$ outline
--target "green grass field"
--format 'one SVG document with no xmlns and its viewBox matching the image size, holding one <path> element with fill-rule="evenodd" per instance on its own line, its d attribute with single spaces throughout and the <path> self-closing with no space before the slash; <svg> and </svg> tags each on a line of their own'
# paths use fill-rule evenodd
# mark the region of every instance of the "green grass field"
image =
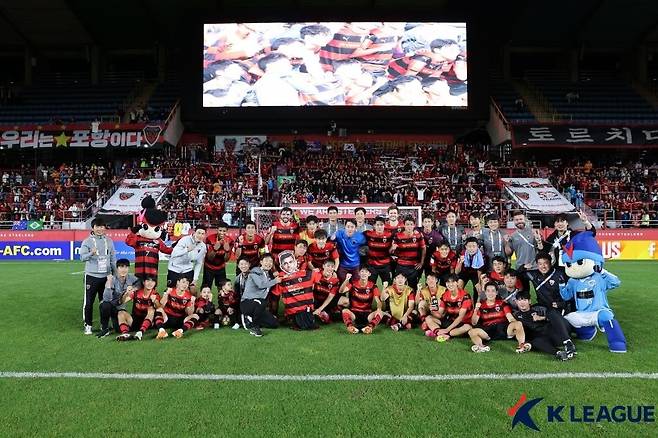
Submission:
<svg viewBox="0 0 658 438">
<path fill-rule="evenodd" d="M 545 405 L 655 405 L 658 393 L 658 379 L 591 379 L 416 381 L 275 381 L 83 379 L 77 378 L 0 378 L 0 436 L 70 436 L 91 435 L 128 436 L 157 434 L 164 436 L 498 436 L 511 432 L 511 420 L 505 412 L 525 392 L 529 398 L 545 398 L 531 413 L 542 434 L 559 435 L 571 433 L 586 436 L 658 436 L 656 423 L 547 423 Z M 430 341 L 419 331 L 397 333 L 380 326 L 372 336 L 348 334 L 340 323 L 312 332 L 297 332 L 284 328 L 269 331 L 260 339 L 227 328 L 194 332 L 182 339 L 153 340 L 154 330 L 141 342 L 117 343 L 112 336 L 101 340 L 81 334 L 82 270 L 82 263 L 0 263 L 3 310 L 0 372 L 166 373 L 229 375 L 454 375 L 577 372 L 658 372 L 658 342 L 653 338 L 658 326 L 654 311 L 658 306 L 657 266 L 650 262 L 611 262 L 606 267 L 621 277 L 623 285 L 609 297 L 629 341 L 629 352 L 623 356 L 609 353 L 602 333 L 591 343 L 578 342 L 579 356 L 566 364 L 539 353 L 515 355 L 513 342 L 495 342 L 490 353 L 473 355 L 466 340 L 452 340 L 443 344 Z M 540 435 L 520 424 L 512 433 L 519 436 Z M 98 326 L 97 308 L 94 325 Z"/>
</svg>

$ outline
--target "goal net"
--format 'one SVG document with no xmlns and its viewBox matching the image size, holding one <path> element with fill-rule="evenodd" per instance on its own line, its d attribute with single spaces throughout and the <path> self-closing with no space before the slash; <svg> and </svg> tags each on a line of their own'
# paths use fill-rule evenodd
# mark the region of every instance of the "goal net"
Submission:
<svg viewBox="0 0 658 438">
<path fill-rule="evenodd" d="M 352 204 L 338 204 L 334 205 L 338 208 L 338 220 L 341 221 L 345 219 L 354 217 L 354 210 L 359 207 L 363 207 L 366 211 L 366 222 L 372 225 L 375 217 L 380 216 L 387 217 L 387 210 L 390 204 L 363 204 L 356 203 Z M 274 221 L 278 218 L 280 210 L 284 207 L 253 207 L 251 211 L 251 219 L 255 222 L 258 234 L 263 234 L 268 232 Z M 331 205 L 293 205 L 290 206 L 294 213 L 294 217 L 300 222 L 304 222 L 306 216 L 313 215 L 319 218 L 320 223 L 328 221 L 327 217 L 327 208 Z M 419 227 L 422 223 L 422 210 L 420 206 L 398 206 L 400 220 L 407 216 L 413 216 Z"/>
</svg>

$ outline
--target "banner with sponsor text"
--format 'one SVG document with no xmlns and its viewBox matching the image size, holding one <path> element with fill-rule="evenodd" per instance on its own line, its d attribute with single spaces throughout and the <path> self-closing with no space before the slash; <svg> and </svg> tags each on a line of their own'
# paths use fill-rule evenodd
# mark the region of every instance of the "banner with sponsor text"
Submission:
<svg viewBox="0 0 658 438">
<path fill-rule="evenodd" d="M 29 261 L 62 261 L 79 260 L 82 241 L 89 236 L 91 230 L 64 230 L 24 231 L 0 230 L 0 262 L 16 260 Z M 114 243 L 117 259 L 126 258 L 132 262 L 135 257 L 134 249 L 126 244 L 125 240 L 130 231 L 126 230 L 109 230 L 105 233 Z M 231 229 L 227 234 L 234 241 L 237 237 L 238 229 Z M 160 253 L 160 259 L 165 260 L 169 259 L 166 254 Z M 170 246 L 174 243 L 171 239 L 164 242 Z M 178 238 L 182 236 L 175 236 L 174 239 Z M 191 233 L 191 227 L 187 228 Z M 211 235 L 215 231 L 210 231 Z"/>
<path fill-rule="evenodd" d="M 90 230 L 68 230 L 22 231 L 0 230 L 0 261 L 19 260 L 29 261 L 58 260 L 79 260 L 79 249 L 83 240 L 89 236 Z M 611 260 L 658 260 L 658 229 L 646 229 L 633 228 L 629 229 L 610 229 L 597 231 L 597 239 L 602 248 L 604 258 Z M 124 257 L 134 261 L 134 250 L 125 244 L 125 239 L 128 234 L 128 230 L 108 230 L 106 235 L 114 241 L 118 259 Z M 228 234 L 234 240 L 237 235 L 238 229 L 230 229 Z M 546 237 L 553 230 L 547 229 L 543 231 Z M 165 259 L 164 254 L 161 254 L 161 259 Z"/>
</svg>

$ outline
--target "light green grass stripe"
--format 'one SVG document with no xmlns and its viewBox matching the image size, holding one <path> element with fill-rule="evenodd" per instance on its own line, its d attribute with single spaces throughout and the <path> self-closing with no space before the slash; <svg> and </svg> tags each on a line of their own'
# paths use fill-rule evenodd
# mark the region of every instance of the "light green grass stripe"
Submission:
<svg viewBox="0 0 658 438">
<path fill-rule="evenodd" d="M 6 371 L 0 373 L 0 378 L 7 379 L 103 379 L 126 380 L 191 380 L 214 381 L 450 381 L 473 380 L 536 380 L 559 379 L 635 379 L 658 380 L 658 373 L 631 372 L 627 373 L 586 373 L 582 372 L 562 373 L 476 374 L 412 375 L 366 374 L 288 375 L 210 374 L 143 373 L 96 373 L 66 372 L 14 372 Z"/>
</svg>

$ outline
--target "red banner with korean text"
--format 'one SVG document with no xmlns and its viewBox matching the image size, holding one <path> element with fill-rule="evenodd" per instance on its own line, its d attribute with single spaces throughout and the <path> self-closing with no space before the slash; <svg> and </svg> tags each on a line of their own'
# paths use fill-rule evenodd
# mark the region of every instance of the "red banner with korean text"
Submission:
<svg viewBox="0 0 658 438">
<path fill-rule="evenodd" d="M 120 148 L 149 147 L 161 146 L 162 141 L 163 125 L 156 123 L 118 124 L 112 123 L 101 123 L 97 126 L 93 123 L 75 123 L 60 125 L 36 125 L 6 126 L 0 127 L 0 147 L 4 149 L 47 148 L 101 148 L 116 147 Z"/>
</svg>

